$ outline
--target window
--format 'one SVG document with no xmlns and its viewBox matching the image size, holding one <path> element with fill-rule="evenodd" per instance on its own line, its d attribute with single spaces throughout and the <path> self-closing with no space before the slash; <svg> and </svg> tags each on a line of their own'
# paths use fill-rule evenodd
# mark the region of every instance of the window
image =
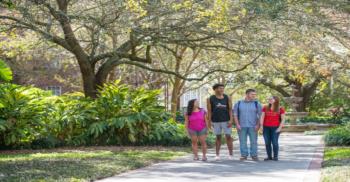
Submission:
<svg viewBox="0 0 350 182">
<path fill-rule="evenodd" d="M 199 97 L 199 93 L 198 89 L 194 90 L 191 90 L 184 93 L 182 97 L 183 102 L 182 105 L 183 107 L 187 107 L 187 104 L 189 100 L 196 99 L 200 99 Z"/>
<path fill-rule="evenodd" d="M 57 95 L 57 96 L 61 95 L 61 87 L 59 86 L 48 86 L 47 89 L 48 90 L 52 91 L 53 95 Z"/>
</svg>

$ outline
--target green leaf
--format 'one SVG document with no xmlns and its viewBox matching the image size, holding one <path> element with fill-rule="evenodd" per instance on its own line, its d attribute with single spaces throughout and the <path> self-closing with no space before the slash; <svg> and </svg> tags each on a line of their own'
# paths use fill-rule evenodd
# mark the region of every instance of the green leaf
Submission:
<svg viewBox="0 0 350 182">
<path fill-rule="evenodd" d="M 12 80 L 13 76 L 12 77 L 12 72 L 10 68 L 8 66 L 4 61 L 0 59 L 0 82 L 8 82 Z"/>
</svg>

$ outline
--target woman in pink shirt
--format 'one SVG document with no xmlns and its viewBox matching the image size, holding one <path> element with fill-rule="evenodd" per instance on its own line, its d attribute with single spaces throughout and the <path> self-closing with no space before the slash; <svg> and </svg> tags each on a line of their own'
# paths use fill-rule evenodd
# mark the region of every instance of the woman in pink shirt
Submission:
<svg viewBox="0 0 350 182">
<path fill-rule="evenodd" d="M 198 153 L 198 140 L 200 141 L 202 148 L 203 155 L 202 157 L 202 161 L 206 161 L 207 159 L 206 154 L 207 148 L 206 139 L 209 127 L 208 122 L 207 114 L 205 110 L 199 107 L 199 103 L 198 100 L 194 99 L 188 102 L 187 111 L 185 115 L 185 126 L 187 130 L 189 135 L 191 136 L 192 144 L 192 148 L 194 156 L 194 160 L 199 160 Z"/>
</svg>

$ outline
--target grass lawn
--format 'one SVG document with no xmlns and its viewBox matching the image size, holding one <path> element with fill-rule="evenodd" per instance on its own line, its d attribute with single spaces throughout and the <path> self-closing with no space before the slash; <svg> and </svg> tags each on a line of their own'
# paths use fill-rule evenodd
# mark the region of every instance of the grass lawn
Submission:
<svg viewBox="0 0 350 182">
<path fill-rule="evenodd" d="M 0 152 L 0 181 L 24 181 L 22 182 L 32 181 L 88 181 L 111 176 L 128 171 L 129 170 L 146 166 L 156 162 L 173 159 L 172 158 L 186 154 L 185 150 L 177 148 L 158 148 L 154 147 L 148 148 L 144 147 L 140 148 L 139 147 L 123 148 L 104 147 L 100 148 L 89 148 L 67 149 L 50 150 L 36 151 Z"/>
<path fill-rule="evenodd" d="M 349 182 L 350 180 L 350 147 L 328 147 L 330 148 L 326 148 L 325 153 L 322 172 L 322 182 Z"/>
</svg>

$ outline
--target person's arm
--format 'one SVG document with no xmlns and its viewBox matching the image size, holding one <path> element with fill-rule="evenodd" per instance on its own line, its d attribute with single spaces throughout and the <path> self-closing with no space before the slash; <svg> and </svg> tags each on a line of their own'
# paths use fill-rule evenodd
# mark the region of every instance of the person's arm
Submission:
<svg viewBox="0 0 350 182">
<path fill-rule="evenodd" d="M 241 129 L 238 117 L 238 105 L 237 102 L 234 106 L 233 112 L 234 114 L 234 121 L 236 125 L 237 130 L 240 130 Z"/>
<path fill-rule="evenodd" d="M 229 119 L 230 117 L 229 126 L 227 127 L 232 127 L 233 121 L 234 120 L 233 117 L 232 103 L 232 99 L 230 96 L 229 98 L 228 108 L 229 112 Z"/>
<path fill-rule="evenodd" d="M 185 129 L 187 130 L 189 125 L 189 121 L 187 113 L 186 112 L 184 116 L 185 120 Z"/>
<path fill-rule="evenodd" d="M 257 117 L 258 117 L 257 121 L 257 125 L 260 124 L 260 118 L 262 117 L 263 111 L 262 113 L 263 108 L 261 104 L 259 103 L 258 102 L 258 106 Z"/>
<path fill-rule="evenodd" d="M 265 112 L 262 112 L 260 119 L 260 126 L 262 127 L 264 122 L 265 114 Z"/>
<path fill-rule="evenodd" d="M 205 120 L 207 128 L 210 129 L 211 129 L 211 123 L 209 122 L 208 113 L 206 112 L 205 116 Z"/>
<path fill-rule="evenodd" d="M 190 137 L 189 130 L 188 132 L 189 126 L 189 121 L 187 113 L 186 112 L 184 116 L 185 120 L 185 133 L 186 133 L 188 137 Z"/>
<path fill-rule="evenodd" d="M 283 114 L 285 113 L 281 114 L 281 122 L 276 132 L 281 132 L 282 129 L 285 122 L 285 114 Z"/>
<path fill-rule="evenodd" d="M 260 129 L 261 125 L 260 124 L 260 120 L 262 113 L 262 107 L 260 103 L 258 103 L 257 118 L 255 129 L 257 131 Z"/>
<path fill-rule="evenodd" d="M 207 117 L 209 125 L 207 126 L 210 126 L 210 129 L 212 125 L 211 121 L 212 123 L 211 119 L 212 113 L 211 105 L 209 97 L 207 100 Z"/>
</svg>

